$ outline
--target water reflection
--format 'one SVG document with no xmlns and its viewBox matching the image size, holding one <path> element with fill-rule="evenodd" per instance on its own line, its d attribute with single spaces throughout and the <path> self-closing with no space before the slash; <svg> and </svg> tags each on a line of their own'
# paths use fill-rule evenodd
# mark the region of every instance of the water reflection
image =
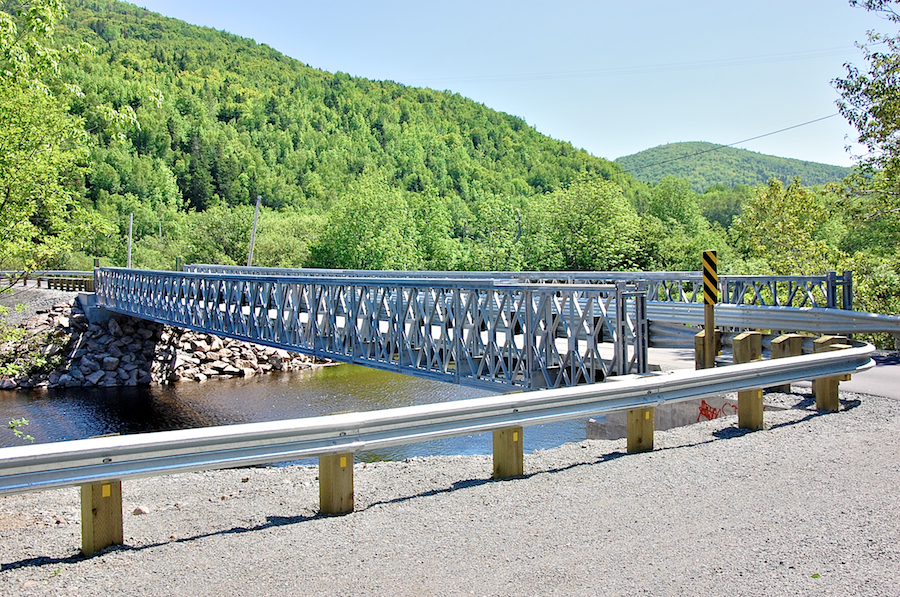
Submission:
<svg viewBox="0 0 900 597">
<path fill-rule="evenodd" d="M 341 365 L 291 373 L 277 373 L 251 378 L 135 388 L 62 389 L 38 391 L 0 392 L 0 416 L 4 422 L 14 418 L 26 418 L 31 422 L 23 431 L 35 437 L 37 442 L 50 442 L 84 438 L 111 433 L 125 434 L 308 417 L 344 412 L 363 411 L 474 398 L 491 395 L 491 391 L 424 379 L 352 365 Z M 491 454 L 491 434 L 486 433 L 394 447 L 359 455 L 359 460 L 368 461 L 445 454 Z M 546 448 L 585 438 L 585 419 L 528 427 L 524 433 L 525 451 Z M 23 442 L 9 432 L 0 432 L 0 446 L 19 445 Z"/>
</svg>

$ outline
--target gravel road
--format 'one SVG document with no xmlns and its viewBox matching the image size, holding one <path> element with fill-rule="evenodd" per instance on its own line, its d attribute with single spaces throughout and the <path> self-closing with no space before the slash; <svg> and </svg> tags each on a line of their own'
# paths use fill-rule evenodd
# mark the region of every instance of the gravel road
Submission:
<svg viewBox="0 0 900 597">
<path fill-rule="evenodd" d="M 80 558 L 79 493 L 71 489 L 0 498 L 0 593 L 11 595 L 505 595 L 628 595 L 831 596 L 900 594 L 900 527 L 897 492 L 900 470 L 900 401 L 845 393 L 840 413 L 816 413 L 805 394 L 772 394 L 766 401 L 791 408 L 767 412 L 765 432 L 740 432 L 733 416 L 656 434 L 656 451 L 626 456 L 624 441 L 586 441 L 526 455 L 524 478 L 492 482 L 490 456 L 440 457 L 355 465 L 356 512 L 342 517 L 317 517 L 316 468 L 301 466 L 253 468 L 180 475 L 124 483 L 125 544 L 88 559 Z M 139 506 L 150 513 L 131 514 Z"/>
<path fill-rule="evenodd" d="M 27 287 L 21 286 L 15 286 L 8 291 L 0 293 L 0 306 L 8 308 L 8 314 L 4 317 L 10 325 L 19 325 L 35 314 L 39 310 L 48 310 L 58 304 L 71 301 L 80 293 L 39 288 L 32 286 Z M 21 311 L 15 307 L 22 305 Z"/>
</svg>

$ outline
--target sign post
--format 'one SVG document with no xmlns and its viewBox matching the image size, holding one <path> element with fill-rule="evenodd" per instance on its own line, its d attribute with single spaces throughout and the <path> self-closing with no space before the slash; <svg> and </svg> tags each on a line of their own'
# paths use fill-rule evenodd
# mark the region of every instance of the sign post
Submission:
<svg viewBox="0 0 900 597">
<path fill-rule="evenodd" d="M 702 259 L 703 263 L 704 309 L 704 368 L 711 368 L 715 367 L 716 350 L 714 308 L 718 300 L 717 251 L 704 251 Z"/>
</svg>

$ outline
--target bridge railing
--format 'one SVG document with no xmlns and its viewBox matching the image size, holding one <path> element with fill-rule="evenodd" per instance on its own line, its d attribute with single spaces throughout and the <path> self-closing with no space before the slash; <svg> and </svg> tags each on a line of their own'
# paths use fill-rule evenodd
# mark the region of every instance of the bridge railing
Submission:
<svg viewBox="0 0 900 597">
<path fill-rule="evenodd" d="M 305 268 L 299 269 L 192 264 L 185 266 L 185 271 L 250 275 L 349 277 L 392 277 L 429 279 L 458 278 L 493 280 L 513 280 L 526 283 L 581 284 L 613 284 L 617 282 L 642 283 L 647 287 L 647 301 L 702 303 L 702 273 L 697 271 L 649 272 L 572 272 L 568 271 L 516 272 L 379 271 Z M 747 305 L 853 309 L 852 272 L 837 273 L 832 271 L 821 275 L 791 276 L 757 275 L 719 275 L 721 303 Z"/>
<path fill-rule="evenodd" d="M 280 276 L 97 268 L 97 305 L 118 312 L 164 323 L 327 358 L 469 385 L 533 388 L 561 387 L 598 382 L 611 375 L 645 372 L 648 328 L 642 290 L 634 285 L 583 285 L 525 284 L 507 280 L 439 279 L 374 277 Z"/>
</svg>

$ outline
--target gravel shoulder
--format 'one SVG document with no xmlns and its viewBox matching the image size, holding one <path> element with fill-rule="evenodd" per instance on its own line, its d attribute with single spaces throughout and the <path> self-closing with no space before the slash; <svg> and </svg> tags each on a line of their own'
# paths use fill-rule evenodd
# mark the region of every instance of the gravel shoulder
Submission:
<svg viewBox="0 0 900 597">
<path fill-rule="evenodd" d="M 72 301 L 80 293 L 76 292 L 63 291 L 32 287 L 16 286 L 7 291 L 0 293 L 0 306 L 6 307 L 9 311 L 5 318 L 10 325 L 20 325 L 40 311 L 47 311 L 58 304 Z M 17 309 L 18 304 L 25 308 L 21 310 Z"/>
<path fill-rule="evenodd" d="M 19 595 L 525 595 L 897 595 L 900 590 L 900 523 L 896 490 L 900 473 L 900 401 L 843 393 L 840 413 L 816 413 L 806 393 L 769 395 L 767 401 L 791 408 L 766 412 L 766 431 L 741 432 L 734 416 L 658 433 L 654 452 L 626 455 L 624 441 L 593 440 L 526 454 L 524 478 L 492 482 L 490 456 L 440 457 L 355 465 L 356 512 L 339 518 L 317 516 L 317 469 L 305 466 L 234 469 L 124 482 L 125 544 L 88 559 L 80 557 L 79 501 L 76 488 L 0 498 L 0 594 Z M 150 513 L 131 514 L 140 505 Z"/>
</svg>

